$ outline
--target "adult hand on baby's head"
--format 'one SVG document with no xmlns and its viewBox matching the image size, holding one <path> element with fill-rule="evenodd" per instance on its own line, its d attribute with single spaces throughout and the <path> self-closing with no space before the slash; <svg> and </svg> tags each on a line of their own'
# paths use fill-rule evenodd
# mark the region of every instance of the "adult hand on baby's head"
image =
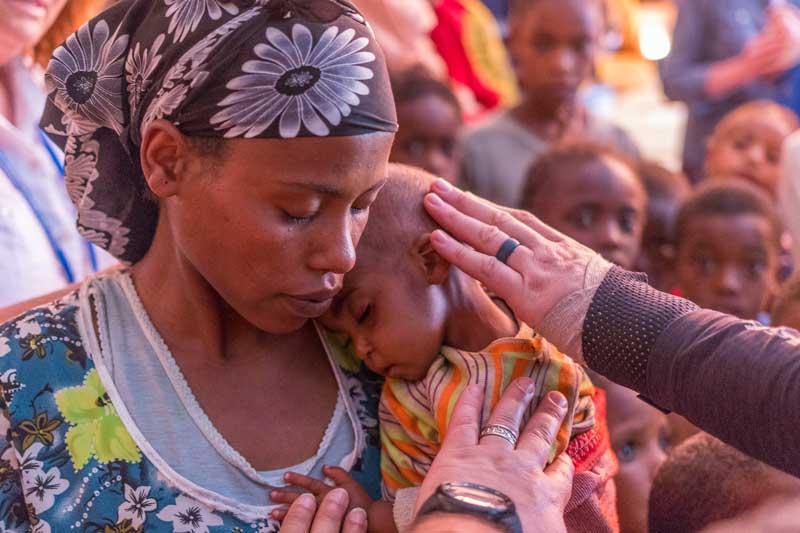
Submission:
<svg viewBox="0 0 800 533">
<path fill-rule="evenodd" d="M 449 234 L 439 229 L 432 234 L 431 241 L 437 252 L 457 267 L 480 281 L 507 303 L 518 318 L 535 328 L 551 342 L 574 359 L 581 361 L 580 336 L 584 317 L 595 290 L 612 266 L 592 250 L 548 226 L 528 212 L 501 207 L 451 186 L 443 180 L 437 180 L 424 203 L 429 213 Z M 494 257 L 507 238 L 513 238 L 521 243 L 504 264 Z"/>
<path fill-rule="evenodd" d="M 473 385 L 466 389 L 455 408 L 441 450 L 437 455 L 419 491 L 415 507 L 417 511 L 442 483 L 465 482 L 475 483 L 501 491 L 514 502 L 523 530 L 527 533 L 565 531 L 563 513 L 571 494 L 574 469 L 572 461 L 566 453 L 562 454 L 550 465 L 546 466 L 557 433 L 567 410 L 566 399 L 559 393 L 553 392 L 547 395 L 519 435 L 516 446 L 498 436 L 488 435 L 479 438 L 483 400 L 481 387 Z M 488 425 L 501 425 L 518 431 L 534 393 L 534 381 L 528 378 L 521 378 L 510 385 L 491 413 Z"/>
</svg>

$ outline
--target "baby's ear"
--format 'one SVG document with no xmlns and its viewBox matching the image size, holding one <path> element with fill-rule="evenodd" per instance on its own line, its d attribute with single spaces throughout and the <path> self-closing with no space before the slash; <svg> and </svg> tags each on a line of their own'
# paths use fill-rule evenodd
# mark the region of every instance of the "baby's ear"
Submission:
<svg viewBox="0 0 800 533">
<path fill-rule="evenodd" d="M 430 285 L 439 285 L 445 282 L 449 274 L 450 264 L 435 251 L 430 242 L 430 233 L 425 233 L 415 241 L 412 250 L 413 257 L 415 261 L 422 269 L 427 280 Z"/>
</svg>

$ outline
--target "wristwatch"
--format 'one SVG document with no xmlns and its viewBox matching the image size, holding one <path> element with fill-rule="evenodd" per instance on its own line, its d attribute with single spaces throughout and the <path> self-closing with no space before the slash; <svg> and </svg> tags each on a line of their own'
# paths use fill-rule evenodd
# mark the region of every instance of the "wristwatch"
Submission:
<svg viewBox="0 0 800 533">
<path fill-rule="evenodd" d="M 418 517 L 440 512 L 455 514 L 465 514 L 483 519 L 509 533 L 522 533 L 522 526 L 513 501 L 504 494 L 494 489 L 478 484 L 462 482 L 464 483 L 446 483 L 439 486 L 434 494 L 427 499 L 420 509 Z"/>
</svg>

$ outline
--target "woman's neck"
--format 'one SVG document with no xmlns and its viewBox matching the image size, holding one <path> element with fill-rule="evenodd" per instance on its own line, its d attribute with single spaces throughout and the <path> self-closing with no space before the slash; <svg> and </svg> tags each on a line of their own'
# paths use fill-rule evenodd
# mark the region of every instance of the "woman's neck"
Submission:
<svg viewBox="0 0 800 533">
<path fill-rule="evenodd" d="M 262 353 L 264 346 L 274 346 L 279 339 L 255 328 L 229 307 L 211 286 L 183 256 L 173 243 L 167 223 L 163 219 L 159 224 L 152 246 L 144 258 L 132 267 L 131 272 L 139 296 L 151 320 L 177 359 L 181 353 L 199 356 L 206 361 L 227 364 Z M 286 336 L 281 336 L 279 340 L 288 340 Z"/>
<path fill-rule="evenodd" d="M 445 334 L 445 343 L 449 346 L 471 352 L 481 351 L 498 338 L 514 337 L 518 332 L 519 326 L 513 316 L 496 304 L 479 283 L 454 267 L 453 268 L 444 288 L 448 303 L 448 315 Z"/>
</svg>

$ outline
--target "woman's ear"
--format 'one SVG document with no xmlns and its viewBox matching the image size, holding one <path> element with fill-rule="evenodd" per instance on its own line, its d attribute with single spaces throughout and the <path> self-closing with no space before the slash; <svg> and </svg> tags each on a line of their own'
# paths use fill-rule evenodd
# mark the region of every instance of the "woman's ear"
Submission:
<svg viewBox="0 0 800 533">
<path fill-rule="evenodd" d="M 140 153 L 140 161 L 143 173 L 148 186 L 154 195 L 159 198 L 165 198 L 175 195 L 178 191 L 180 178 L 186 169 L 186 157 L 189 152 L 190 148 L 185 137 L 174 125 L 163 119 L 158 119 L 148 125 L 143 135 Z"/>
<path fill-rule="evenodd" d="M 430 241 L 430 233 L 426 233 L 418 238 L 414 243 L 412 250 L 415 262 L 422 268 L 427 282 L 431 285 L 442 285 L 447 279 L 451 265 L 434 250 Z"/>
</svg>

